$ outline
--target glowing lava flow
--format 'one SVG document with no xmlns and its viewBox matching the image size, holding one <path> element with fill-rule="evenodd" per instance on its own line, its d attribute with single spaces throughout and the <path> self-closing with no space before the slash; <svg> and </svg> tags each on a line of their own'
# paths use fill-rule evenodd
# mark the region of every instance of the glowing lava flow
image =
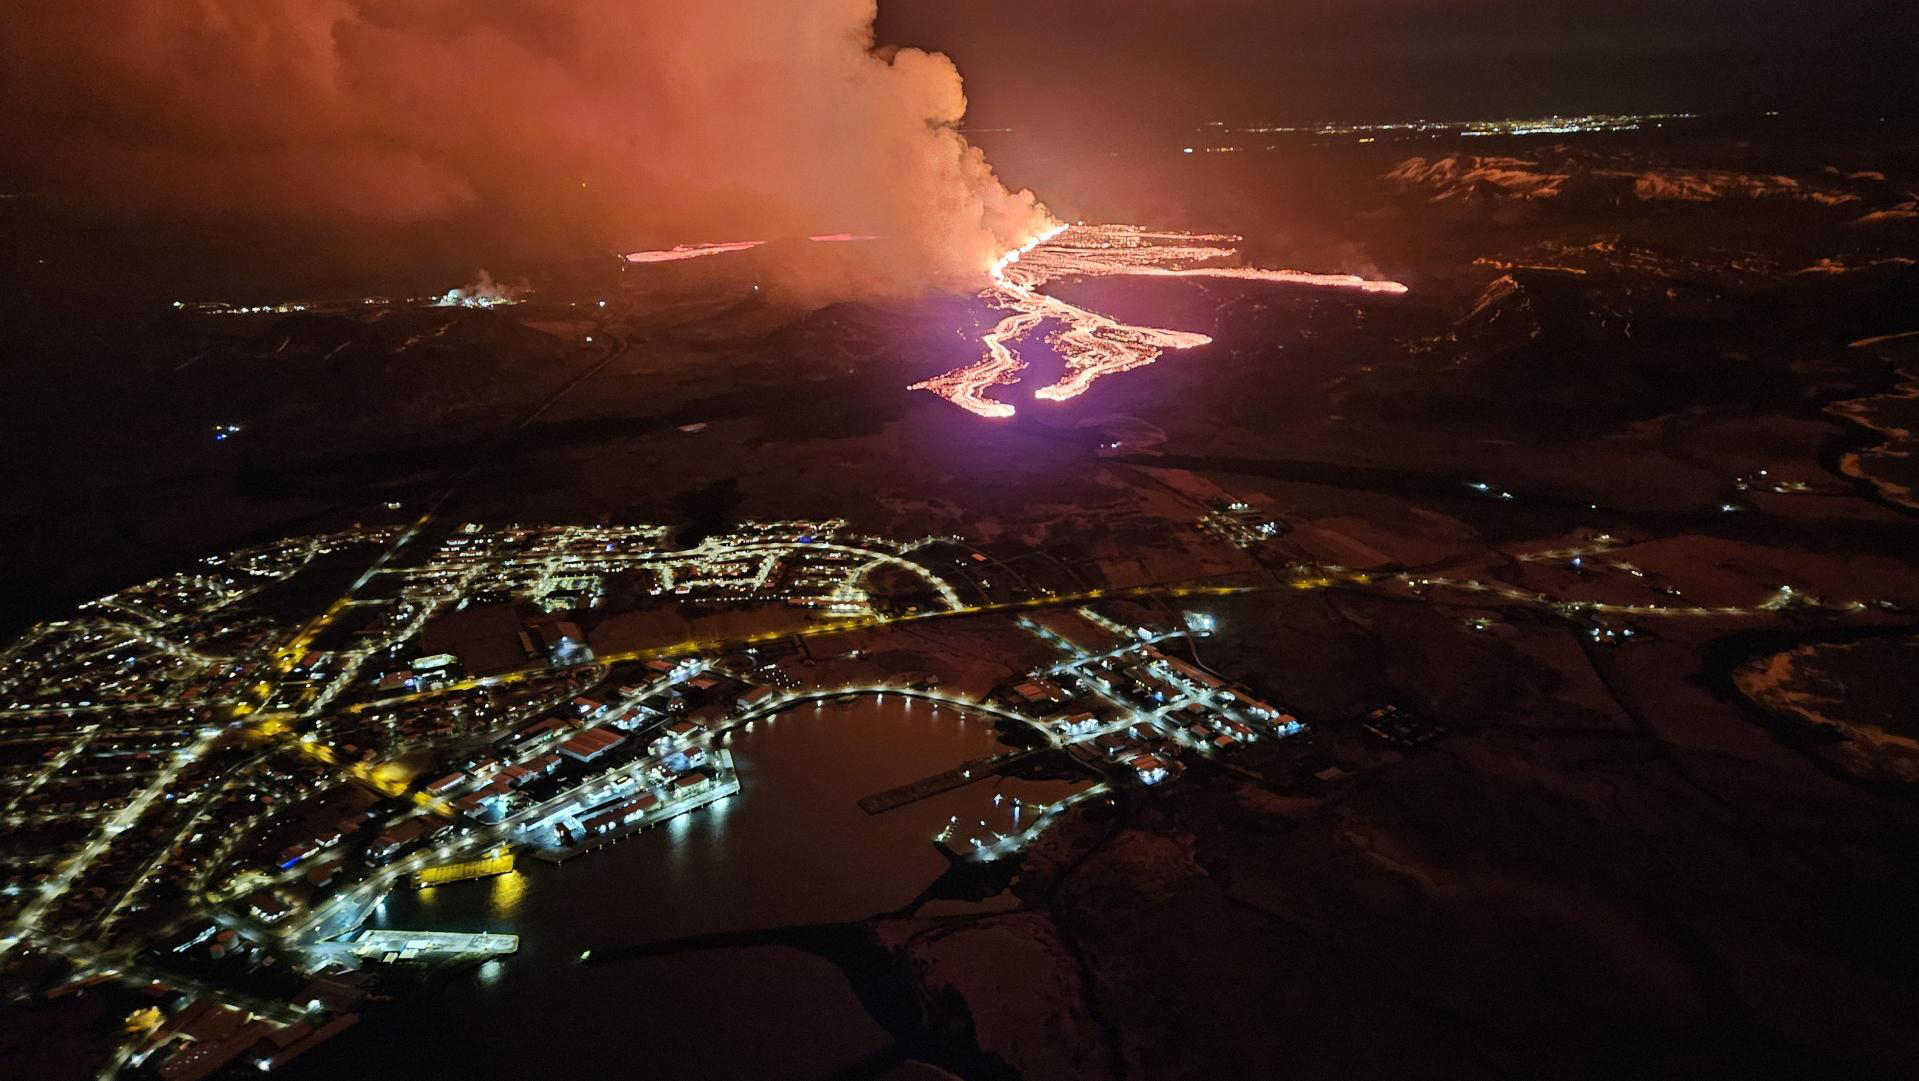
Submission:
<svg viewBox="0 0 1919 1081">
<path fill-rule="evenodd" d="M 1201 333 L 1132 325 L 1061 301 L 1040 291 L 1044 284 L 1060 278 L 1115 276 L 1216 277 L 1390 294 L 1406 293 L 1405 285 L 1348 275 L 1328 275 L 1286 270 L 1190 265 L 1237 255 L 1238 237 L 1148 231 L 1132 226 L 1058 225 L 1000 257 L 991 268 L 992 284 L 980 295 L 1009 314 L 982 338 L 986 354 L 976 363 L 909 387 L 928 390 L 981 417 L 1011 417 L 1015 406 L 986 396 L 991 387 L 1014 383 L 1026 365 L 1011 345 L 1049 322 L 1059 325 L 1046 339 L 1067 366 L 1061 380 L 1035 391 L 1035 398 L 1062 402 L 1086 391 L 1098 378 L 1154 363 L 1164 352 L 1206 345 L 1213 339 Z"/>
<path fill-rule="evenodd" d="M 1015 411 L 1012 405 L 982 396 L 984 391 L 993 386 L 1017 381 L 1016 373 L 1026 367 L 1005 343 L 1020 338 L 1043 322 L 1046 316 L 1037 303 L 1047 299 L 1021 279 L 1007 272 L 1024 256 L 1063 233 L 1068 227 L 1060 224 L 1036 236 L 1019 247 L 1003 254 L 991 267 L 992 286 L 982 294 L 1002 308 L 1014 311 L 983 338 L 987 356 L 973 365 L 912 386 L 907 389 L 927 389 L 978 415 L 990 417 L 1011 416 Z"/>
<path fill-rule="evenodd" d="M 632 252 L 623 257 L 627 262 L 635 264 L 651 264 L 686 260 L 744 251 L 759 247 L 768 242 L 762 240 L 752 241 L 690 244 L 681 244 L 669 249 Z M 843 233 L 811 235 L 807 240 L 817 243 L 842 243 L 876 241 L 884 238 L 876 235 Z"/>
<path fill-rule="evenodd" d="M 761 246 L 765 241 L 753 241 L 722 243 L 682 244 L 669 249 L 634 252 L 623 256 L 627 262 L 637 264 L 662 263 L 717 255 L 747 250 Z"/>
</svg>

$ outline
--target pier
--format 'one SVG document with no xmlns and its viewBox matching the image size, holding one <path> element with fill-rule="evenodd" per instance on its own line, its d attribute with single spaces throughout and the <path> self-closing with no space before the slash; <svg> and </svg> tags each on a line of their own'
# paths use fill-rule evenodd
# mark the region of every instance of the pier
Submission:
<svg viewBox="0 0 1919 1081">
<path fill-rule="evenodd" d="M 1018 761 L 1051 747 L 1038 747 L 1005 752 L 973 760 L 938 774 L 863 797 L 858 802 L 858 806 L 869 815 L 880 814 L 932 796 L 968 785 Z"/>
<path fill-rule="evenodd" d="M 415 876 L 415 888 L 423 888 L 461 881 L 489 877 L 509 873 L 514 869 L 514 857 L 512 852 L 503 848 L 493 854 L 475 859 L 422 869 Z"/>
<path fill-rule="evenodd" d="M 464 956 L 490 956 L 517 952 L 519 941 L 517 934 L 471 933 L 370 929 L 361 932 L 352 944 L 351 952 L 359 957 L 389 962 L 422 959 L 447 959 Z"/>
<path fill-rule="evenodd" d="M 466 933 L 388 929 L 365 929 L 348 940 L 314 941 L 304 943 L 301 948 L 309 961 L 315 965 L 336 961 L 352 967 L 363 961 L 390 963 L 398 961 L 443 961 L 496 956 L 518 952 L 518 935 L 491 933 Z"/>
<path fill-rule="evenodd" d="M 585 838 L 570 846 L 539 845 L 530 850 L 534 858 L 557 865 L 576 857 L 607 846 L 620 840 L 739 793 L 741 788 L 737 775 L 731 768 L 731 760 L 729 755 L 724 762 L 724 772 L 703 793 L 664 804 L 635 821 L 608 831 Z"/>
</svg>

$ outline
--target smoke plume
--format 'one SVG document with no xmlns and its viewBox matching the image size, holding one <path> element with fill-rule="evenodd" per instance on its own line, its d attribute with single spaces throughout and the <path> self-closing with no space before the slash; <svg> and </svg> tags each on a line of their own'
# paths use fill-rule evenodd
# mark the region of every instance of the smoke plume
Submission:
<svg viewBox="0 0 1919 1081">
<path fill-rule="evenodd" d="M 476 280 L 467 285 L 449 290 L 435 302 L 439 307 L 493 307 L 516 303 L 531 289 L 526 283 L 510 284 L 497 282 L 488 271 L 483 268 L 478 271 Z"/>
<path fill-rule="evenodd" d="M 549 246 L 608 251 L 696 242 L 848 233 L 888 237 L 896 275 L 924 283 L 975 283 L 998 254 L 1032 234 L 1048 217 L 1029 192 L 1010 193 L 956 129 L 966 107 L 959 74 L 944 55 L 874 43 L 875 0 L 21 0 L 0 24 L 0 163 L 53 203 L 128 220 L 282 224 L 374 233 L 465 217 Z"/>
</svg>

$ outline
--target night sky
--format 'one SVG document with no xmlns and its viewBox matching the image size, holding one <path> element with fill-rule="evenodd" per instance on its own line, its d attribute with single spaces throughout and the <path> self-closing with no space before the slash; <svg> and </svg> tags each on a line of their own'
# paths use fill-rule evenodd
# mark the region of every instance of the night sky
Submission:
<svg viewBox="0 0 1919 1081">
<path fill-rule="evenodd" d="M 1115 138 L 1163 146 L 1201 124 L 1504 118 L 1579 111 L 1919 115 L 1919 5 L 1847 0 L 1816 4 L 1770 0 L 1592 3 L 1569 0 L 1188 0 L 883 0 L 835 0 L 716 0 L 646 4 L 602 0 L 31 0 L 0 21 L 0 194 L 21 198 L 12 219 L 76 221 L 118 258 L 157 252 L 154 276 L 198 275 L 216 268 L 358 274 L 409 265 L 516 264 L 603 250 L 845 232 L 888 236 L 899 243 L 872 283 L 970 284 L 1000 252 L 1033 234 L 1051 175 L 1000 177 L 953 131 L 1013 126 L 1054 161 L 1103 161 Z M 25 252 L 29 277 L 51 275 L 74 249 L 67 232 Z"/>
<path fill-rule="evenodd" d="M 1552 111 L 1909 111 L 1919 108 L 1919 5 L 1854 0 L 1808 3 L 1795 0 L 1447 0 L 1191 0 L 1178 4 L 1076 0 L 883 0 L 880 37 L 947 51 L 965 75 L 976 124 L 1188 124 L 1208 120 L 1281 122 L 1481 117 Z"/>
</svg>

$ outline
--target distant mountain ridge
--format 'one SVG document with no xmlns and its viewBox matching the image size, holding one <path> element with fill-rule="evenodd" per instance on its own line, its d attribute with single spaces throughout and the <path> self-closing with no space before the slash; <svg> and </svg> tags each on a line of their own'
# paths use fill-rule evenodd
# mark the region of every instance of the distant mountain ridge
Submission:
<svg viewBox="0 0 1919 1081">
<path fill-rule="evenodd" d="M 1434 158 L 1411 156 L 1383 175 L 1385 180 L 1400 188 L 1425 194 L 1430 202 L 1479 204 L 1553 202 L 1611 206 L 1638 204 L 1699 204 L 1719 202 L 1776 200 L 1830 207 L 1860 207 L 1873 219 L 1911 203 L 1912 194 L 1891 191 L 1880 174 L 1865 172 L 1842 174 L 1836 170 L 1811 178 L 1713 168 L 1684 168 L 1576 153 L 1561 145 L 1529 158 L 1456 153 Z"/>
</svg>

